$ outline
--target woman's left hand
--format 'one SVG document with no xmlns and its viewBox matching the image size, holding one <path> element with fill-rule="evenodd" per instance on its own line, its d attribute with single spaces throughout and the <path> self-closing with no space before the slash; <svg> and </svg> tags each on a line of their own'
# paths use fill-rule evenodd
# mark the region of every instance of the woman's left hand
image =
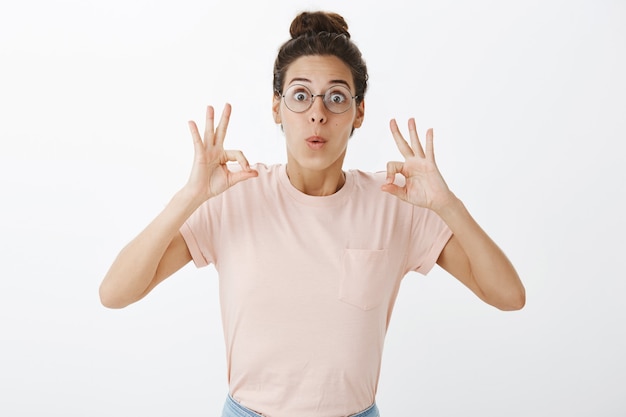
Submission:
<svg viewBox="0 0 626 417">
<path fill-rule="evenodd" d="M 408 122 L 409 132 L 411 144 L 409 145 L 402 135 L 395 120 L 391 120 L 390 125 L 391 131 L 400 152 L 405 158 L 405 162 L 393 161 L 387 163 L 387 182 L 382 186 L 382 190 L 394 195 L 403 200 L 415 205 L 431 209 L 436 212 L 449 202 L 456 198 L 447 185 L 439 171 L 435 161 L 433 146 L 433 128 L 426 130 L 426 145 L 424 150 L 419 140 L 414 119 L 410 118 Z M 397 173 L 405 177 L 405 183 L 402 187 L 393 183 Z"/>
</svg>

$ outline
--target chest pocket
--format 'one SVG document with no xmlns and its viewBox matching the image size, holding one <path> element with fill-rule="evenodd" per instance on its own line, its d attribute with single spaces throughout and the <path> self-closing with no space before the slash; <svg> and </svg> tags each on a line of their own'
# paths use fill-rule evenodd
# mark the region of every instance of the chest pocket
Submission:
<svg viewBox="0 0 626 417">
<path fill-rule="evenodd" d="M 389 295 L 393 287 L 393 278 L 389 272 L 388 253 L 386 249 L 380 250 L 358 249 L 345 249 L 343 260 L 343 271 L 340 282 L 339 289 L 339 299 L 342 301 L 365 310 L 370 310 L 379 306 Z"/>
</svg>

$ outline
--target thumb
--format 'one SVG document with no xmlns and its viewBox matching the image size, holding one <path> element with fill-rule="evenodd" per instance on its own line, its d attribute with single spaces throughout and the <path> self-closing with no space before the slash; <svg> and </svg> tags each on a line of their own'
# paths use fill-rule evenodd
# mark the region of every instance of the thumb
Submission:
<svg viewBox="0 0 626 417">
<path fill-rule="evenodd" d="M 386 183 L 381 186 L 381 190 L 388 193 L 393 195 L 399 198 L 404 199 L 405 191 L 405 187 L 401 187 L 393 183 Z"/>
<path fill-rule="evenodd" d="M 230 173 L 230 186 L 232 186 L 240 182 L 244 181 L 248 179 L 253 178 L 258 176 L 258 171 L 254 170 L 255 169 L 252 169 L 248 170 L 244 170 L 233 172 Z"/>
</svg>

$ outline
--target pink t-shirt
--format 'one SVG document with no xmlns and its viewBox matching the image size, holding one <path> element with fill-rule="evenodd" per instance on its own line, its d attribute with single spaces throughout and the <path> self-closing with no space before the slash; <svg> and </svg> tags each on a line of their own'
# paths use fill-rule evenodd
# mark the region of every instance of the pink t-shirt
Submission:
<svg viewBox="0 0 626 417">
<path fill-rule="evenodd" d="M 348 171 L 345 185 L 335 194 L 323 197 L 310 196 L 300 192 L 289 183 L 284 165 L 256 165 L 259 176 L 236 185 L 224 193 L 206 202 L 184 224 L 181 231 L 196 265 L 200 267 L 213 263 L 219 273 L 221 306 L 226 346 L 229 387 L 231 395 L 244 406 L 270 417 L 332 417 L 347 416 L 367 408 L 375 399 L 385 335 L 402 277 L 411 270 L 426 274 L 433 266 L 452 233 L 446 225 L 433 211 L 413 206 L 379 190 L 385 179 L 385 172 L 372 174 L 354 170 Z"/>
</svg>

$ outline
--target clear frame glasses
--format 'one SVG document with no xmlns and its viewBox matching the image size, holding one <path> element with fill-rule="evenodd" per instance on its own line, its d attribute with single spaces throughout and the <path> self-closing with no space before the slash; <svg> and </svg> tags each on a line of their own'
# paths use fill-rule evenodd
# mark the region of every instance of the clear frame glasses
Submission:
<svg viewBox="0 0 626 417">
<path fill-rule="evenodd" d="M 336 114 L 340 114 L 349 110 L 352 105 L 353 100 L 359 96 L 353 96 L 350 90 L 345 85 L 334 85 L 328 88 L 324 94 L 313 94 L 307 86 L 300 84 L 293 84 L 281 95 L 287 108 L 296 113 L 301 113 L 311 108 L 316 97 L 321 97 L 326 108 L 331 112 Z"/>
</svg>

